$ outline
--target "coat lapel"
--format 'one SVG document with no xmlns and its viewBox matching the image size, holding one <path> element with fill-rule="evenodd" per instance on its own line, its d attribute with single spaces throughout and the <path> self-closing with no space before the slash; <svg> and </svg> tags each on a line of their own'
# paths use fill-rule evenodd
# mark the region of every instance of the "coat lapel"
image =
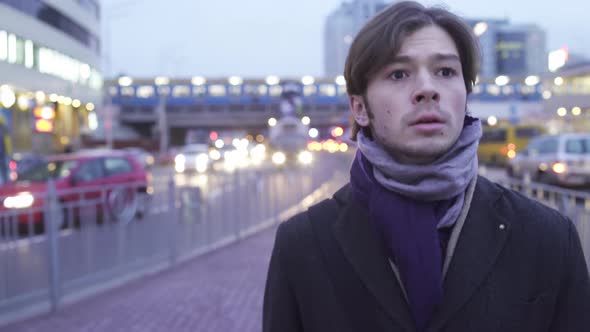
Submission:
<svg viewBox="0 0 590 332">
<path fill-rule="evenodd" d="M 369 291 L 392 319 L 398 324 L 409 330 L 415 330 L 412 316 L 399 283 L 389 263 L 388 257 L 368 219 L 366 212 L 354 202 L 350 201 L 350 193 L 347 189 L 344 194 L 341 190 L 340 195 L 347 201 L 346 208 L 340 213 L 337 222 L 333 224 L 334 235 L 345 256 Z"/>
<path fill-rule="evenodd" d="M 439 309 L 432 318 L 426 331 L 438 331 L 469 299 L 473 295 L 489 273 L 505 244 L 511 229 L 509 221 L 498 214 L 499 210 L 495 208 L 502 194 L 501 190 L 487 180 L 479 177 L 468 215 L 460 235 L 448 272 L 444 281 L 444 293 L 443 302 Z"/>
</svg>

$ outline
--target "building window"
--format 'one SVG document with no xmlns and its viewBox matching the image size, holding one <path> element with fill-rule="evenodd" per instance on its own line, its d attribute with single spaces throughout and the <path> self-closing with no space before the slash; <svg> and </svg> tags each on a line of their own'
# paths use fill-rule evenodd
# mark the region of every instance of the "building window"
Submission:
<svg viewBox="0 0 590 332">
<path fill-rule="evenodd" d="M 170 90 L 171 90 L 169 86 L 159 86 L 158 89 L 158 94 L 161 96 L 166 96 L 170 95 Z"/>
<path fill-rule="evenodd" d="M 189 97 L 190 95 L 190 86 L 174 86 L 172 96 L 178 98 L 185 97 Z"/>
<path fill-rule="evenodd" d="M 214 84 L 209 86 L 209 95 L 215 97 L 221 97 L 226 95 L 226 87 L 223 85 L 218 84 Z"/>
<path fill-rule="evenodd" d="M 29 40 L 26 40 L 24 46 L 24 61 L 25 67 L 30 68 L 28 69 L 33 68 L 35 62 L 34 47 L 33 42 Z"/>
<path fill-rule="evenodd" d="M 270 96 L 277 97 L 275 96 L 280 96 L 282 93 L 282 86 L 278 85 L 274 85 L 276 86 L 271 86 L 269 90 Z"/>
<path fill-rule="evenodd" d="M 11 63 L 16 63 L 17 53 L 17 47 L 16 36 L 13 34 L 9 34 L 8 37 L 8 62 Z"/>
<path fill-rule="evenodd" d="M 25 43 L 23 39 L 17 37 L 16 42 L 16 59 L 15 63 L 20 65 L 24 65 L 25 63 Z"/>
<path fill-rule="evenodd" d="M 153 86 L 141 86 L 137 88 L 137 96 L 138 98 L 142 98 L 144 99 L 153 97 L 155 93 L 155 90 Z"/>
<path fill-rule="evenodd" d="M 303 91 L 304 96 L 308 96 L 315 95 L 317 92 L 317 87 L 314 85 L 305 85 Z"/>
<path fill-rule="evenodd" d="M 6 31 L 0 31 L 0 61 L 6 61 L 8 58 L 8 35 Z"/>
<path fill-rule="evenodd" d="M 486 90 L 488 94 L 495 96 L 498 96 L 500 93 L 500 87 L 499 87 L 496 85 L 491 84 L 489 85 L 488 85 Z"/>
<path fill-rule="evenodd" d="M 230 95 L 236 96 L 240 96 L 241 94 L 241 86 L 231 86 L 229 87 Z"/>
<path fill-rule="evenodd" d="M 56 9 L 40 0 L 0 0 L 0 3 L 9 6 L 30 16 L 34 17 L 60 31 L 93 50 L 96 54 L 100 54 L 100 39 L 88 30 L 60 12 Z M 84 2 L 93 3 L 99 13 L 99 5 L 92 0 L 87 1 L 79 1 L 79 3 Z M 89 6 L 82 6 L 86 8 Z"/>
<path fill-rule="evenodd" d="M 202 86 L 193 86 L 193 96 L 200 97 L 200 96 L 204 96 L 206 92 L 206 87 L 201 85 Z"/>
<path fill-rule="evenodd" d="M 134 96 L 134 94 L 135 92 L 133 87 L 122 87 L 121 90 L 121 94 L 122 96 L 126 96 L 130 97 Z"/>
<path fill-rule="evenodd" d="M 320 87 L 320 95 L 323 96 L 327 96 L 332 97 L 336 95 L 336 87 L 332 84 L 321 84 Z"/>
</svg>

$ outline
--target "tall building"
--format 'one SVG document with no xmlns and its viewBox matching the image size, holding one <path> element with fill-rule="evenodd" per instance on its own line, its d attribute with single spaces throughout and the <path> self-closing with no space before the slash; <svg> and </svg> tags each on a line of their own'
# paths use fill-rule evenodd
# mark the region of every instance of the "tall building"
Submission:
<svg viewBox="0 0 590 332">
<path fill-rule="evenodd" d="M 102 96 L 102 77 L 100 73 L 100 6 L 97 0 L 0 0 L 0 74 L 0 121 L 11 138 L 13 150 L 21 151 L 56 152 L 70 145 L 75 145 L 81 133 L 93 120 L 93 108 L 100 103 Z"/>
<path fill-rule="evenodd" d="M 541 28 L 534 24 L 513 25 L 507 20 L 485 19 L 468 19 L 467 21 L 472 27 L 479 40 L 482 56 L 482 64 L 479 77 L 485 79 L 492 79 L 500 75 L 523 77 L 530 75 L 537 75 L 547 72 L 547 66 L 546 34 Z"/>
<path fill-rule="evenodd" d="M 350 45 L 354 37 L 366 22 L 378 12 L 388 6 L 383 1 L 377 0 L 354 0 L 351 2 L 343 2 L 340 7 L 335 10 L 327 17 L 324 29 L 324 73 L 326 77 L 335 77 L 343 74 L 344 66 Z"/>
<path fill-rule="evenodd" d="M 491 80 L 500 75 L 517 76 L 539 75 L 547 71 L 546 32 L 535 24 L 512 25 L 507 19 L 466 19 L 467 23 L 472 27 L 480 42 L 482 57 L 482 64 L 480 72 L 480 79 Z M 370 18 L 390 4 L 379 0 L 354 0 L 350 2 L 344 2 L 326 18 L 324 34 L 324 70 L 326 78 L 342 75 L 347 54 L 351 43 L 355 35 Z"/>
</svg>

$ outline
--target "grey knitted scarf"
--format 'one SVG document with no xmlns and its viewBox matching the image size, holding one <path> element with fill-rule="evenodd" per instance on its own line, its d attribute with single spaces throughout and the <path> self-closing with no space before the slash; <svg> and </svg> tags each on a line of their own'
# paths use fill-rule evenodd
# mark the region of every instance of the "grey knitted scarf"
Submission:
<svg viewBox="0 0 590 332">
<path fill-rule="evenodd" d="M 438 228 L 452 225 L 456 220 L 463 205 L 465 192 L 470 182 L 477 174 L 478 169 L 477 150 L 482 131 L 480 120 L 466 115 L 463 129 L 458 139 L 450 149 L 431 164 L 420 165 L 416 164 L 401 164 L 379 144 L 363 135 L 362 131 L 359 132 L 357 141 L 359 149 L 372 165 L 375 178 L 382 186 L 389 190 L 419 201 L 455 200 L 438 223 Z"/>
</svg>

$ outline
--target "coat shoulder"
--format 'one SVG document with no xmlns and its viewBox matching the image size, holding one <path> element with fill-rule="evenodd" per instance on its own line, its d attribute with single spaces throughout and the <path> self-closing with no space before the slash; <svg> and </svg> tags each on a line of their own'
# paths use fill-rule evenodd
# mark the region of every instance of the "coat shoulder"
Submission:
<svg viewBox="0 0 590 332">
<path fill-rule="evenodd" d="M 314 237 L 314 227 L 312 227 L 311 215 L 327 216 L 332 214 L 336 215 L 337 202 L 333 198 L 329 198 L 313 205 L 308 209 L 295 215 L 282 223 L 277 231 L 277 241 L 280 237 L 281 240 L 290 242 L 293 246 L 300 246 L 307 242 Z M 313 222 L 328 222 L 330 223 L 336 218 L 314 218 Z"/>
<path fill-rule="evenodd" d="M 497 212 L 514 227 L 527 231 L 528 236 L 544 236 L 552 238 L 559 237 L 567 237 L 572 223 L 569 219 L 558 211 L 536 200 L 530 198 L 517 191 L 507 188 L 481 177 L 477 180 L 485 192 L 498 192 L 499 194 L 494 206 Z"/>
</svg>

